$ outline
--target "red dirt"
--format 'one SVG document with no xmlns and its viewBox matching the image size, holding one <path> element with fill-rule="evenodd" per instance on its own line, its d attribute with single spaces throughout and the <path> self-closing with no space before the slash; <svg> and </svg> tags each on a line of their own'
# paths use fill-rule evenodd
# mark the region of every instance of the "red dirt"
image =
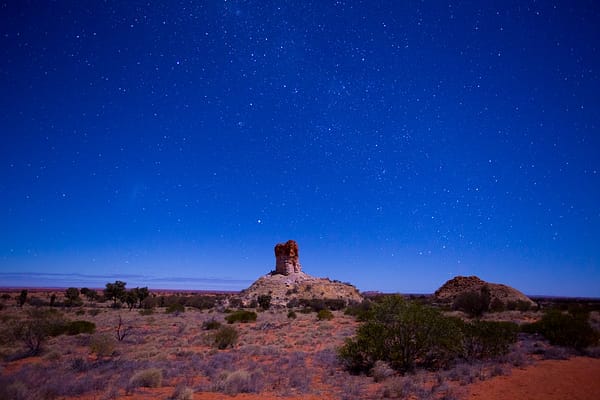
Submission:
<svg viewBox="0 0 600 400">
<path fill-rule="evenodd" d="M 600 398 L 600 359 L 581 357 L 576 357 L 569 360 L 550 360 L 542 361 L 535 365 L 522 369 L 512 369 L 510 376 L 499 376 L 486 381 L 476 383 L 470 386 L 468 395 L 465 399 L 490 400 L 557 400 L 561 399 L 580 400 L 593 400 Z"/>
</svg>

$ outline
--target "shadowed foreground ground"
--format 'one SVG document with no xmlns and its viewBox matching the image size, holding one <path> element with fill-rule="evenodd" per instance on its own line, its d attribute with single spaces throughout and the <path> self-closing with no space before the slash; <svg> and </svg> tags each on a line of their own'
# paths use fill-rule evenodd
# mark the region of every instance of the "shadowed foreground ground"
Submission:
<svg viewBox="0 0 600 400">
<path fill-rule="evenodd" d="M 600 359 L 596 359 L 584 357 L 576 357 L 569 360 L 545 360 L 524 369 L 513 369 L 509 376 L 499 376 L 486 381 L 476 383 L 470 386 L 470 390 L 467 399 L 522 400 L 556 400 L 560 399 L 581 400 L 590 400 L 600 398 Z"/>
</svg>

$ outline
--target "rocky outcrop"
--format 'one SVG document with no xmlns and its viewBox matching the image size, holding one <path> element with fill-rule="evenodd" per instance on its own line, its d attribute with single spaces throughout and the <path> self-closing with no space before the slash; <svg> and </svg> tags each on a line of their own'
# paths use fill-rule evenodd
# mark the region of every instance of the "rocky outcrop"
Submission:
<svg viewBox="0 0 600 400">
<path fill-rule="evenodd" d="M 343 300 L 347 303 L 352 302 L 361 302 L 363 298 L 355 286 L 326 278 L 318 278 L 302 272 L 299 257 L 298 245 L 295 241 L 289 240 L 285 243 L 277 244 L 275 248 L 276 266 L 275 271 L 259 278 L 248 288 L 242 291 L 240 295 L 242 302 L 247 305 L 257 300 L 260 295 L 271 295 L 271 305 L 284 306 L 293 299 L 328 299 Z"/>
<path fill-rule="evenodd" d="M 288 275 L 301 272 L 301 266 L 299 262 L 298 244 L 293 240 L 289 240 L 285 243 L 280 243 L 275 246 L 274 251 L 275 251 L 276 263 L 275 274 Z"/>
<path fill-rule="evenodd" d="M 458 276 L 448 281 L 437 290 L 434 295 L 436 300 L 441 303 L 453 303 L 460 294 L 471 292 L 475 292 L 480 293 L 482 287 L 487 286 L 489 289 L 491 302 L 499 301 L 506 305 L 512 302 L 525 302 L 530 304 L 530 306 L 535 306 L 535 303 L 520 291 L 504 284 L 490 283 L 482 280 L 476 276 L 472 276 L 466 277 L 462 276 Z"/>
</svg>

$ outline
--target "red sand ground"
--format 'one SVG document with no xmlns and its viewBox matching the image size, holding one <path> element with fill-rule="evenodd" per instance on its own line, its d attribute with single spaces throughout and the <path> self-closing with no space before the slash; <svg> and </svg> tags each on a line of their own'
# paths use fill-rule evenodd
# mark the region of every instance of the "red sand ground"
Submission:
<svg viewBox="0 0 600 400">
<path fill-rule="evenodd" d="M 593 400 L 600 399 L 600 359 L 595 359 L 583 357 L 577 357 L 569 360 L 546 360 L 524 369 L 513 369 L 510 375 L 498 377 L 471 385 L 467 399 L 488 400 L 556 400 L 560 399 L 579 400 Z"/>
</svg>

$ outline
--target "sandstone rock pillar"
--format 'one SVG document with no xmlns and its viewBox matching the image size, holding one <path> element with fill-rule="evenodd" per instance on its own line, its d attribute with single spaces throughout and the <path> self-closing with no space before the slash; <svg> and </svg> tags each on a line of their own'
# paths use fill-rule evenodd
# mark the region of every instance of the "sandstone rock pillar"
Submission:
<svg viewBox="0 0 600 400">
<path fill-rule="evenodd" d="M 285 243 L 280 243 L 275 246 L 274 251 L 275 251 L 276 263 L 275 273 L 285 275 L 301 272 L 301 266 L 299 262 L 298 244 L 293 240 L 289 240 Z"/>
</svg>

